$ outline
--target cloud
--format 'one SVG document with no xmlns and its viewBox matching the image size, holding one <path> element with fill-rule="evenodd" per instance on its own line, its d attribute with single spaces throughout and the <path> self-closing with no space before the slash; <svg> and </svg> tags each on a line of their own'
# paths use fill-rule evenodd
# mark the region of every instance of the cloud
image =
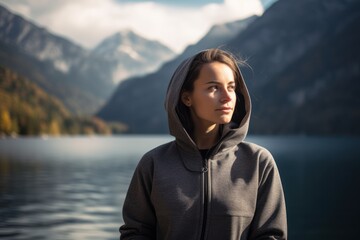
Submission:
<svg viewBox="0 0 360 240">
<path fill-rule="evenodd" d="M 254 14 L 261 15 L 263 11 L 262 5 L 259 0 L 226 0 L 221 4 L 209 4 L 195 7 L 183 7 L 167 5 L 151 2 L 138 2 L 134 3 L 126 2 L 118 3 L 112 0 L 55 0 L 51 1 L 45 0 L 11 0 L 7 1 L 1 1 L 11 9 L 34 21 L 38 24 L 45 27 L 52 32 L 65 36 L 86 47 L 91 48 L 93 47 L 106 37 L 111 35 L 123 29 L 130 29 L 147 38 L 157 40 L 165 44 L 178 52 L 182 50 L 189 44 L 194 43 L 200 39 L 214 24 L 227 22 L 237 20 Z"/>
</svg>

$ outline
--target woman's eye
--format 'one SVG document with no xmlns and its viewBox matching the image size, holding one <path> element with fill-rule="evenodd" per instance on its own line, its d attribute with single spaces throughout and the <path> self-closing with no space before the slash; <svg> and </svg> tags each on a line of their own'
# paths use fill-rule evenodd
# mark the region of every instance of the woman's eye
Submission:
<svg viewBox="0 0 360 240">
<path fill-rule="evenodd" d="M 235 86 L 234 85 L 230 85 L 228 88 L 228 90 L 235 91 Z"/>
<path fill-rule="evenodd" d="M 212 91 L 218 90 L 218 86 L 214 85 L 215 86 L 211 86 L 210 85 L 209 90 Z"/>
</svg>

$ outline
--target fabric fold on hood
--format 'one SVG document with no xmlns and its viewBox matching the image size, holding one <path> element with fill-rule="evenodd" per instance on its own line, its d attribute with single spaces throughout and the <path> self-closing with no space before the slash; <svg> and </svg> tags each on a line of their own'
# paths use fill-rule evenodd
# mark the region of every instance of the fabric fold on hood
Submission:
<svg viewBox="0 0 360 240">
<path fill-rule="evenodd" d="M 186 152 L 194 152 L 194 149 L 197 149 L 196 145 L 190 135 L 186 130 L 181 121 L 176 110 L 180 100 L 180 95 L 182 86 L 187 76 L 190 67 L 193 60 L 197 54 L 184 60 L 175 71 L 170 81 L 167 91 L 165 102 L 165 106 L 168 116 L 168 122 L 170 134 L 175 137 L 176 140 Z M 236 90 L 237 100 L 231 123 L 224 125 L 221 137 L 216 147 L 219 152 L 225 149 L 230 148 L 242 142 L 245 138 L 248 132 L 251 110 L 251 103 L 250 96 L 240 70 L 239 65 L 238 67 L 240 74 L 240 78 L 237 82 Z"/>
</svg>

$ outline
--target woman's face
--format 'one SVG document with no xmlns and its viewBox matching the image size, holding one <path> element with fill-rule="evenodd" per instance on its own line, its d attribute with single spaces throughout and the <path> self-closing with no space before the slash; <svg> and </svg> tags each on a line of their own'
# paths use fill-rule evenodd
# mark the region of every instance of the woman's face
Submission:
<svg viewBox="0 0 360 240">
<path fill-rule="evenodd" d="M 213 62 L 202 65 L 198 78 L 194 81 L 193 92 L 184 92 L 182 95 L 182 102 L 190 108 L 193 121 L 196 127 L 202 126 L 203 127 L 210 127 L 216 124 L 221 124 L 230 123 L 236 103 L 235 81 L 233 72 L 229 66 L 220 62 Z"/>
</svg>

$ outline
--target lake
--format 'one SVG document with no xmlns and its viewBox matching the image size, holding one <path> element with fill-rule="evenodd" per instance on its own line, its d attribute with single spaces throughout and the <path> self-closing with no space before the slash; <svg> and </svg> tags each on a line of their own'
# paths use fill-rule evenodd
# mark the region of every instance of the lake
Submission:
<svg viewBox="0 0 360 240">
<path fill-rule="evenodd" d="M 145 152 L 156 146 L 174 139 L 165 135 L 123 135 L 125 136 L 34 138 L 0 139 L 0 239 L 26 239 L 119 239 L 118 227 L 122 224 L 121 209 L 129 182 L 136 164 Z M 278 165 L 282 179 L 286 197 L 290 240 L 307 239 L 357 239 L 359 230 L 360 198 L 359 188 L 360 180 L 360 138 L 337 137 L 259 136 L 251 136 L 246 139 L 264 146 L 272 152 Z"/>
</svg>

